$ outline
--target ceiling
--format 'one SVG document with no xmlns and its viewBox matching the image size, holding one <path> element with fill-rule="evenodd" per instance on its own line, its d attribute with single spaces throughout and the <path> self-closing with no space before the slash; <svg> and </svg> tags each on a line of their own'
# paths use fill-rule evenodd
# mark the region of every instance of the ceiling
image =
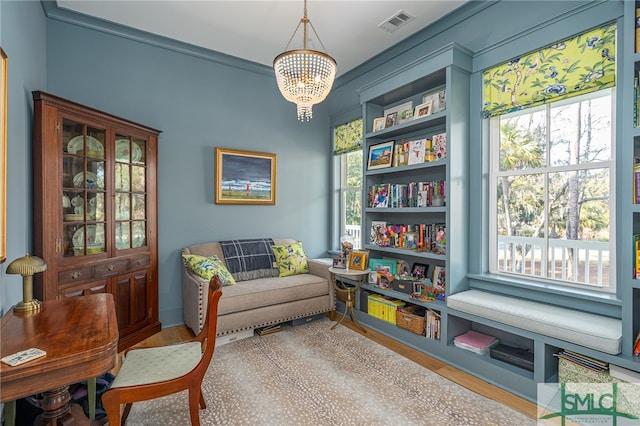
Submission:
<svg viewBox="0 0 640 426">
<path fill-rule="evenodd" d="M 282 0 L 278 1 L 256 0 L 236 0 L 232 1 L 206 0 L 193 1 L 181 0 L 56 0 L 59 7 L 147 32 L 241 58 L 271 67 L 275 57 L 284 51 L 303 15 L 304 0 Z M 309 0 L 307 4 L 307 15 L 318 34 L 321 44 L 310 26 L 308 30 L 308 48 L 325 51 L 338 62 L 338 75 L 343 74 L 432 23 L 462 5 L 466 0 L 419 0 L 401 1 L 375 0 Z M 402 10 L 416 17 L 392 32 L 381 29 L 379 25 L 395 15 Z M 287 50 L 302 48 L 303 32 L 301 26 Z"/>
</svg>

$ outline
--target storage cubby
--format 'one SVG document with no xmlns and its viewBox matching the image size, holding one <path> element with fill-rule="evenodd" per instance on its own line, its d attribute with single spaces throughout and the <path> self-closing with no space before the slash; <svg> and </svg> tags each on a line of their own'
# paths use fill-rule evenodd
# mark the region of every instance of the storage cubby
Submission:
<svg viewBox="0 0 640 426">
<path fill-rule="evenodd" d="M 464 318 L 459 317 L 449 314 L 448 319 L 448 345 L 461 353 L 469 354 L 477 359 L 499 367 L 528 379 L 533 379 L 533 372 L 519 366 L 500 360 L 491 357 L 489 351 L 484 354 L 477 354 L 467 350 L 455 346 L 454 341 L 455 337 L 459 336 L 471 330 L 487 335 L 495 337 L 499 340 L 499 343 L 512 347 L 534 352 L 534 340 L 493 327 Z"/>
<path fill-rule="evenodd" d="M 545 383 L 558 383 L 558 358 L 554 355 L 562 350 L 562 348 L 548 344 L 544 344 L 544 355 L 543 374 L 543 378 Z"/>
</svg>

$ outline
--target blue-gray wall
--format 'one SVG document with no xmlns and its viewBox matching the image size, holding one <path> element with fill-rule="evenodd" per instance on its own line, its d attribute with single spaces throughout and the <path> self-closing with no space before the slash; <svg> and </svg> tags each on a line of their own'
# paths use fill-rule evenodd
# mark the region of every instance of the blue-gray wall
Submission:
<svg viewBox="0 0 640 426">
<path fill-rule="evenodd" d="M 0 278 L 0 312 L 4 313 L 10 307 L 22 298 L 22 280 L 20 276 L 5 274 L 6 266 L 14 259 L 22 256 L 31 249 L 32 193 L 31 145 L 33 120 L 33 110 L 30 91 L 46 84 L 46 71 L 45 67 L 46 53 L 45 35 L 46 21 L 40 2 L 31 1 L 27 2 L 7 1 L 2 0 L 0 4 L 0 44 L 8 57 L 8 116 L 7 137 L 7 262 L 1 265 Z"/>
<path fill-rule="evenodd" d="M 297 123 L 294 106 L 280 97 L 271 71 L 264 67 L 143 34 L 66 14 L 45 3 L 51 18 L 45 19 L 39 2 L 0 1 L 1 44 L 10 56 L 8 203 L 8 259 L 13 260 L 31 247 L 31 206 L 28 195 L 31 191 L 31 90 L 44 90 L 161 130 L 159 156 L 159 239 L 160 319 L 165 327 L 182 322 L 179 249 L 186 245 L 213 240 L 261 236 L 289 236 L 302 240 L 309 256 L 322 256 L 328 247 L 332 195 L 330 189 L 331 152 L 329 123 L 358 113 L 360 87 L 453 41 L 475 52 L 474 67 L 476 71 L 596 25 L 602 20 L 620 13 L 622 1 L 613 0 L 609 2 L 533 1 L 469 2 L 459 10 L 338 79 L 328 100 L 314 109 L 314 119 L 308 123 Z M 277 205 L 273 206 L 220 206 L 213 203 L 214 148 L 218 146 L 277 153 L 278 157 Z M 16 285 L 0 287 L 2 308 L 6 309 L 22 297 L 18 278 L 1 275 L 0 280 L 15 281 Z M 473 179 L 482 180 L 482 171 L 475 155 L 476 163 L 470 164 Z M 472 108 L 471 124 L 479 131 L 479 106 Z M 470 259 L 480 258 L 481 245 L 470 243 Z M 470 194 L 472 204 L 482 200 Z M 469 242 L 483 239 L 480 233 Z M 73 21 L 88 23 L 77 26 Z"/>
<path fill-rule="evenodd" d="M 301 240 L 309 256 L 323 256 L 327 246 L 327 225 L 330 140 L 326 107 L 315 107 L 315 118 L 307 123 L 297 122 L 294 104 L 285 101 L 279 93 L 272 72 L 248 71 L 213 60 L 120 37 L 55 20 L 49 20 L 47 27 L 47 91 L 143 124 L 162 130 L 159 142 L 158 178 L 159 198 L 159 273 L 160 319 L 164 326 L 182 323 L 180 249 L 191 244 L 234 238 L 269 237 L 291 237 Z M 273 206 L 219 205 L 214 204 L 214 147 L 221 147 L 275 153 L 277 157 L 277 203 Z"/>
</svg>

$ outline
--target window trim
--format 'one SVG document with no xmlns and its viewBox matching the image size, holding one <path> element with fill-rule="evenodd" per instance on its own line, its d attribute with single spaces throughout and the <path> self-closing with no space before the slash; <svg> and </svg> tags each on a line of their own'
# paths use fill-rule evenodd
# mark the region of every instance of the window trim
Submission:
<svg viewBox="0 0 640 426">
<path fill-rule="evenodd" d="M 343 195 L 342 188 L 342 183 L 341 156 L 346 154 L 335 155 L 333 151 L 334 149 L 334 140 L 336 127 L 355 120 L 359 119 L 363 120 L 363 112 L 361 104 L 357 104 L 349 108 L 338 114 L 331 116 L 329 129 L 330 133 L 330 150 L 332 158 L 331 165 L 332 168 L 331 195 L 332 204 L 330 209 L 331 215 L 329 219 L 329 244 L 328 253 L 333 255 L 340 254 L 340 238 L 345 225 L 342 216 Z M 344 162 L 345 174 L 346 177 L 346 162 Z M 362 192 L 362 182 L 360 189 Z"/>
</svg>

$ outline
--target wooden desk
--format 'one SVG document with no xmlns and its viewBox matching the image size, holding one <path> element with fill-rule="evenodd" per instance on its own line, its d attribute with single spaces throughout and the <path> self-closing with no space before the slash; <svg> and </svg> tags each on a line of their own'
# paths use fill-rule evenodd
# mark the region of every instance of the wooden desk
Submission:
<svg viewBox="0 0 640 426">
<path fill-rule="evenodd" d="M 69 401 L 68 385 L 99 376 L 115 366 L 117 357 L 118 329 L 113 298 L 111 294 L 96 294 L 59 300 L 44 301 L 40 312 L 28 314 L 17 313 L 10 309 L 2 319 L 1 326 L 0 358 L 34 346 L 47 352 L 47 356 L 13 367 L 0 363 L 0 402 L 5 402 L 39 393 L 44 393 L 42 424 L 62 424 L 72 416 Z"/>
</svg>

